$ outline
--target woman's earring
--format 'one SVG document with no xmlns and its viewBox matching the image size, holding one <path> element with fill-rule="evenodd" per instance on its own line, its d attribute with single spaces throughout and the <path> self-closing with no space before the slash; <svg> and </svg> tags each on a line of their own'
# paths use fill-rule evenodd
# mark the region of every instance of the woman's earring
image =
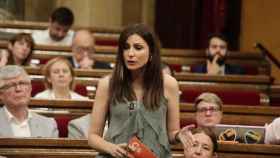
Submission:
<svg viewBox="0 0 280 158">
<path fill-rule="evenodd" d="M 151 62 L 152 60 L 152 56 L 151 54 L 149 61 Z"/>
</svg>

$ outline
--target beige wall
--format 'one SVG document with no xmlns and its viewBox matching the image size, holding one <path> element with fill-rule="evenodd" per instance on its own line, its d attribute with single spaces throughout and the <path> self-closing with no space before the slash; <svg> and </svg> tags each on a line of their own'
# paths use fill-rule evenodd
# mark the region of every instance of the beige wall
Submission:
<svg viewBox="0 0 280 158">
<path fill-rule="evenodd" d="M 153 28 L 155 24 L 155 0 L 142 0 L 142 22 L 148 25 Z"/>
<path fill-rule="evenodd" d="M 66 6 L 72 9 L 75 15 L 75 25 L 86 26 L 99 26 L 104 27 L 102 26 L 111 27 L 119 27 L 123 24 L 121 23 L 122 17 L 122 0 L 112 0 L 108 1 L 104 0 L 57 0 L 56 3 L 56 7 L 61 6 Z"/>
<path fill-rule="evenodd" d="M 122 22 L 124 26 L 135 23 L 140 22 L 142 17 L 141 13 L 142 9 L 142 0 L 127 0 L 127 2 L 126 0 L 124 4 L 123 2 L 122 11 L 122 16 L 123 14 Z"/>
<path fill-rule="evenodd" d="M 122 22 L 123 26 L 136 23 L 143 23 L 148 25 L 153 28 L 155 19 L 154 21 L 155 4 L 155 0 L 128 0 L 123 3 L 122 12 Z"/>
<path fill-rule="evenodd" d="M 262 43 L 280 60 L 280 19 L 279 21 L 280 13 L 279 7 L 280 5 L 280 0 L 242 0 L 242 9 L 241 30 L 240 49 L 245 51 L 246 50 L 257 51 L 253 48 L 253 44 L 258 41 Z M 276 77 L 278 82 L 280 81 L 280 72 L 273 64 L 272 68 L 273 76 Z"/>
<path fill-rule="evenodd" d="M 47 21 L 51 11 L 57 7 L 62 6 L 66 6 L 73 10 L 75 17 L 75 25 L 84 26 L 94 26 L 119 27 L 124 26 L 128 24 L 137 23 L 141 22 L 150 25 L 152 28 L 154 25 L 154 16 L 155 0 L 109 0 L 111 1 L 103 0 L 50 0 L 46 1 L 30 0 L 25 0 L 25 19 L 32 21 Z"/>
<path fill-rule="evenodd" d="M 155 0 L 109 0 L 111 1 L 103 0 L 50 0 L 46 1 L 30 0 L 25 0 L 25 16 L 26 20 L 39 21 L 47 21 L 49 14 L 55 7 L 62 6 L 66 6 L 72 9 L 75 15 L 75 25 L 86 26 L 95 26 L 118 27 L 137 22 L 142 22 L 154 27 L 154 22 Z M 240 47 L 241 51 L 258 51 L 253 48 L 254 42 L 262 42 L 280 61 L 280 19 L 279 21 L 280 13 L 279 8 L 280 4 L 280 0 L 242 0 L 241 32 L 240 41 Z M 280 83 L 280 72 L 272 63 L 272 71 L 274 75 Z"/>
<path fill-rule="evenodd" d="M 49 16 L 55 6 L 55 0 L 40 1 L 36 0 L 25 0 L 25 12 L 24 16 L 25 20 L 30 21 L 48 21 Z"/>
</svg>

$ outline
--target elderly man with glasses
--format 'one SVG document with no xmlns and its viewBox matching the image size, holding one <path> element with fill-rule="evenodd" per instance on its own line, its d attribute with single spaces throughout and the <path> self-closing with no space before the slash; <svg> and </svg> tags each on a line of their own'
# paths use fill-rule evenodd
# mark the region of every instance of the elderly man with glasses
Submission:
<svg viewBox="0 0 280 158">
<path fill-rule="evenodd" d="M 0 99 L 4 105 L 0 109 L 0 136 L 3 137 L 58 137 L 57 125 L 54 119 L 45 117 L 30 111 L 28 108 L 28 105 L 30 101 L 31 93 L 31 81 L 27 73 L 22 67 L 14 65 L 8 65 L 0 68 Z"/>
<path fill-rule="evenodd" d="M 72 64 L 74 68 L 89 69 L 95 68 L 98 69 L 110 69 L 111 67 L 106 63 L 94 60 L 93 55 L 94 57 L 95 51 L 94 47 L 95 45 L 95 40 L 93 36 L 90 31 L 86 30 L 80 30 L 75 33 L 72 43 L 72 51 L 73 55 L 71 60 L 70 61 Z"/>
</svg>

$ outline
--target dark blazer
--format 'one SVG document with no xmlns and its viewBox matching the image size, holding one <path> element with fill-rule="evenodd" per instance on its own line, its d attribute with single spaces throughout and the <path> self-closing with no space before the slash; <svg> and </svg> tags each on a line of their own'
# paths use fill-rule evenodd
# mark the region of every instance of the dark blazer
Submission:
<svg viewBox="0 0 280 158">
<path fill-rule="evenodd" d="M 108 63 L 97 61 L 95 59 L 94 64 L 92 67 L 94 69 L 112 69 L 110 65 Z M 75 67 L 73 58 L 67 58 L 73 67 L 73 68 L 77 68 L 79 67 Z"/>
<path fill-rule="evenodd" d="M 235 65 L 225 64 L 225 74 L 231 74 L 240 75 L 245 74 L 245 70 L 241 67 L 237 65 Z M 207 73 L 207 67 L 206 62 L 205 64 L 193 66 L 191 69 L 191 72 L 198 73 Z"/>
</svg>

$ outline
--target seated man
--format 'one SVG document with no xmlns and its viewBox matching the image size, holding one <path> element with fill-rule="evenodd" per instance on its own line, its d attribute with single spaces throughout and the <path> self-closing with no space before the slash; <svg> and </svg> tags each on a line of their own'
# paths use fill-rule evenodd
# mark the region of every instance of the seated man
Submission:
<svg viewBox="0 0 280 158">
<path fill-rule="evenodd" d="M 91 114 L 87 114 L 87 115 L 81 117 L 70 121 L 68 125 L 68 136 L 69 138 L 82 139 L 87 139 L 88 137 L 88 133 L 90 126 L 91 118 Z M 104 133 L 108 130 L 107 129 L 108 125 L 106 124 L 103 134 Z"/>
<path fill-rule="evenodd" d="M 70 138 L 74 138 L 81 139 L 88 138 L 88 132 L 90 125 L 90 123 L 91 115 L 89 114 L 86 115 L 81 117 L 70 121 L 68 125 L 68 137 Z"/>
<path fill-rule="evenodd" d="M 280 146 L 280 117 L 276 118 L 273 122 L 266 126 L 265 139 L 265 143 L 268 144 L 279 144 Z"/>
<path fill-rule="evenodd" d="M 218 145 L 216 137 L 213 131 L 209 128 L 200 128 L 200 127 L 191 130 L 191 133 L 193 140 L 192 146 L 188 146 L 188 147 L 184 149 L 184 157 L 187 158 L 212 158 L 217 157 L 216 150 L 217 152 Z"/>
<path fill-rule="evenodd" d="M 93 55 L 94 57 L 95 51 L 94 47 L 95 43 L 95 40 L 92 34 L 87 30 L 80 30 L 75 33 L 72 44 L 72 51 L 73 55 L 71 60 L 70 61 L 72 64 L 74 68 L 91 69 L 93 68 L 98 69 L 110 69 L 111 67 L 106 63 L 94 60 Z"/>
<path fill-rule="evenodd" d="M 223 104 L 221 100 L 216 94 L 207 92 L 202 94 L 196 98 L 194 106 L 195 108 L 195 115 L 196 123 L 198 127 L 213 127 L 221 122 L 223 114 L 222 109 Z"/>
<path fill-rule="evenodd" d="M 36 44 L 55 45 L 65 45 L 70 46 L 72 42 L 72 40 L 74 33 L 73 31 L 69 30 L 73 24 L 74 22 L 74 16 L 71 10 L 65 7 L 59 7 L 53 11 L 49 19 L 49 25 L 47 30 L 41 31 L 41 30 L 33 32 L 32 36 Z"/>
<path fill-rule="evenodd" d="M 227 56 L 227 42 L 224 36 L 223 36 L 219 34 L 215 34 L 209 37 L 208 48 L 206 49 L 206 53 L 207 59 L 205 64 L 201 65 L 194 66 L 191 71 L 197 73 L 204 73 L 214 75 L 233 74 L 243 74 L 245 73 L 243 69 L 240 66 L 227 64 L 225 63 Z"/>
<path fill-rule="evenodd" d="M 54 119 L 43 116 L 32 112 L 28 110 L 28 105 L 30 101 L 31 93 L 31 81 L 28 75 L 22 67 L 14 65 L 8 65 L 0 68 L 0 98 L 3 102 L 4 106 L 0 108 L 0 136 L 3 137 L 58 137 L 58 132 L 57 125 Z"/>
</svg>

